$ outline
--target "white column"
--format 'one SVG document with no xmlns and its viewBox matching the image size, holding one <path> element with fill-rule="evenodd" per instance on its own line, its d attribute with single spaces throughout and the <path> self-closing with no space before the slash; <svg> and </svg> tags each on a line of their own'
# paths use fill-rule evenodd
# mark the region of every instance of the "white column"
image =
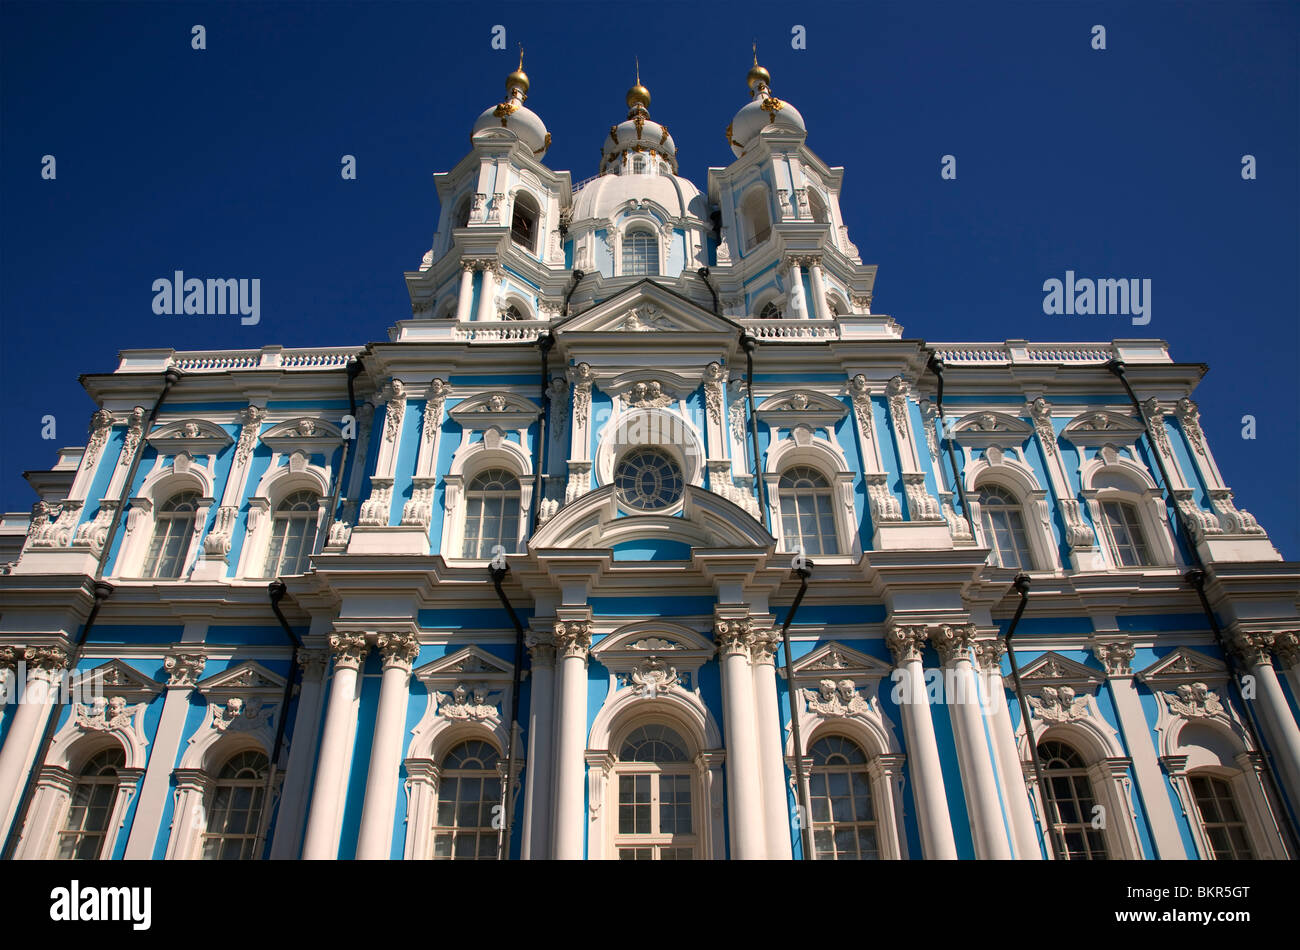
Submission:
<svg viewBox="0 0 1300 950">
<path fill-rule="evenodd" d="M 486 262 L 483 267 L 477 318 L 480 322 L 499 319 L 495 309 L 495 299 L 497 270 L 495 262 Z"/>
<path fill-rule="evenodd" d="M 1288 630 L 1279 632 L 1275 635 L 1273 647 L 1280 661 L 1291 688 L 1292 695 L 1300 701 L 1300 630 Z"/>
<path fill-rule="evenodd" d="M 419 652 L 419 644 L 414 635 L 408 632 L 378 634 L 376 646 L 383 658 L 380 693 L 358 839 L 357 858 L 377 860 L 390 858 L 407 710 L 409 699 L 409 681 L 413 662 Z"/>
<path fill-rule="evenodd" d="M 553 638 L 547 633 L 532 633 L 527 642 L 531 660 L 531 683 L 528 733 L 529 741 L 521 849 L 522 859 L 544 859 L 550 855 L 552 761 L 554 718 L 555 647 Z"/>
<path fill-rule="evenodd" d="M 826 300 L 826 289 L 824 275 L 821 266 L 820 258 L 811 258 L 809 271 L 813 300 L 809 310 L 811 317 L 818 319 L 829 319 L 830 315 Z"/>
<path fill-rule="evenodd" d="M 1095 643 L 1092 650 L 1105 667 L 1121 731 L 1132 760 L 1138 794 L 1144 806 L 1153 845 L 1160 860 L 1188 858 L 1170 799 L 1168 780 L 1159 762 L 1150 727 L 1144 714 L 1130 664 L 1135 652 L 1131 643 L 1121 640 Z"/>
<path fill-rule="evenodd" d="M 587 707 L 586 701 L 588 652 L 591 644 L 589 621 L 560 621 L 555 624 L 554 635 L 558 661 L 558 709 L 556 734 L 553 836 L 553 857 L 568 860 L 582 860 L 585 832 L 584 794 L 586 765 Z"/>
<path fill-rule="evenodd" d="M 792 856 L 791 823 L 788 805 L 786 776 L 782 744 L 781 722 L 777 692 L 775 654 L 781 641 L 775 631 L 768 630 L 755 633 L 751 651 L 753 686 L 757 719 L 757 738 L 762 779 L 762 802 L 768 858 L 790 860 Z"/>
<path fill-rule="evenodd" d="M 359 671 L 364 661 L 367 648 L 364 636 L 359 634 L 334 634 L 329 637 L 329 648 L 336 658 L 325 725 L 321 740 L 314 791 L 311 802 L 302 856 L 306 859 L 333 859 L 337 857 L 340 838 L 345 774 L 350 762 L 355 732 L 359 691 Z"/>
<path fill-rule="evenodd" d="M 928 630 L 924 624 L 890 624 L 885 638 L 901 674 L 902 698 L 901 709 L 910 775 L 921 834 L 923 856 L 928 859 L 956 859 L 957 855 L 940 762 L 924 678 L 922 655 Z"/>
<path fill-rule="evenodd" d="M 135 813 L 123 857 L 129 860 L 147 860 L 152 859 L 167 799 L 171 794 L 171 778 L 184 731 L 185 721 L 190 709 L 190 696 L 206 664 L 206 656 L 200 653 L 172 653 L 165 658 L 164 664 L 168 679 L 158 728 L 151 744 Z"/>
<path fill-rule="evenodd" d="M 957 748 L 960 772 L 972 829 L 977 858 L 1003 860 L 1011 859 L 1012 853 L 1001 809 L 993 764 L 984 727 L 974 669 L 970 659 L 970 651 L 976 632 L 975 624 L 941 624 L 933 628 L 930 637 L 943 662 L 945 690 Z"/>
<path fill-rule="evenodd" d="M 802 281 L 802 270 L 798 258 L 787 258 L 790 289 L 787 295 L 787 307 L 790 317 L 808 319 L 812 316 L 810 303 L 804 293 Z M 803 300 L 802 310 L 795 310 L 794 305 L 796 300 Z"/>
<path fill-rule="evenodd" d="M 1011 829 L 1015 859 L 1042 860 L 1042 851 L 1038 840 L 1023 771 L 1017 752 L 1001 670 L 1001 657 L 1006 653 L 1006 645 L 1001 639 L 992 638 L 977 641 L 975 645 L 976 660 L 983 679 L 985 706 L 994 752 L 994 763 Z"/>
<path fill-rule="evenodd" d="M 328 653 L 323 650 L 302 649 L 298 654 L 298 665 L 302 672 L 290 746 L 270 856 L 272 860 L 298 858 L 300 853 L 312 765 L 316 753 L 324 695 L 323 677 L 329 661 Z"/>
<path fill-rule="evenodd" d="M 18 705 L 0 753 L 0 843 L 6 839 L 32 768 L 45 727 L 58 699 L 56 684 L 68 662 L 67 652 L 57 647 L 27 648 L 23 656 L 27 671 L 24 691 L 17 697 Z"/>
<path fill-rule="evenodd" d="M 1266 733 L 1265 737 L 1277 768 L 1279 779 L 1293 805 L 1300 801 L 1300 728 L 1291 712 L 1271 661 L 1271 650 L 1274 644 L 1274 637 L 1271 633 L 1253 632 L 1238 632 L 1233 641 L 1233 645 L 1241 655 L 1245 665 L 1256 682 L 1254 705 Z"/>
<path fill-rule="evenodd" d="M 461 270 L 458 301 L 456 313 L 456 319 L 462 323 L 471 319 L 471 311 L 473 292 L 473 275 L 476 268 L 475 262 L 467 260 L 461 260 Z"/>
<path fill-rule="evenodd" d="M 766 839 L 762 806 L 762 773 L 759 758 L 750 649 L 753 636 L 750 620 L 720 618 L 715 621 L 715 638 L 722 666 L 722 678 L 725 738 L 727 745 L 727 784 L 730 807 L 731 856 L 736 860 L 766 858 Z"/>
</svg>

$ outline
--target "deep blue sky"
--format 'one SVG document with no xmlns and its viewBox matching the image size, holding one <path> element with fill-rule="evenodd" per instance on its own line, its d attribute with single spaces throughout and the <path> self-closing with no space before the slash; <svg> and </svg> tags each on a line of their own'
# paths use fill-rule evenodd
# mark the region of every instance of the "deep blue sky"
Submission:
<svg viewBox="0 0 1300 950">
<path fill-rule="evenodd" d="M 76 376 L 113 369 L 119 348 L 170 346 L 179 350 L 366 343 L 410 313 L 401 271 L 417 267 L 438 219 L 432 172 L 450 169 L 466 152 L 473 119 L 498 101 L 522 41 L 533 89 L 528 101 L 555 138 L 546 162 L 581 179 L 595 173 L 600 140 L 624 114 L 635 54 L 653 98 L 651 115 L 671 127 L 684 175 L 703 187 L 707 167 L 732 161 L 722 130 L 748 98 L 744 79 L 754 38 L 777 95 L 800 108 L 809 129 L 808 145 L 830 164 L 846 167 L 843 212 L 864 261 L 880 265 L 873 310 L 894 315 L 910 337 L 948 340 L 1095 340 L 1150 336 L 1170 340 L 1175 359 L 1212 366 L 1195 397 L 1226 480 L 1288 558 L 1300 557 L 1297 467 L 1300 168 L 1297 163 L 1300 8 L 1291 3 L 744 3 L 534 3 L 0 4 L 0 326 L 7 407 L 0 430 L 0 508 L 25 510 L 35 499 L 20 472 L 52 465 L 58 445 L 82 444 L 92 406 Z M 190 275 L 262 278 L 262 323 L 245 328 L 236 317 L 154 316 L 151 282 L 180 268 Z M 1072 269 L 1082 276 L 1151 278 L 1153 322 L 1134 328 L 1126 317 L 1044 316 L 1042 282 Z M 957 181 L 940 180 L 941 155 L 957 156 Z M 340 179 L 341 155 L 357 156 L 358 180 Z M 1241 155 L 1257 156 L 1258 180 L 1241 180 Z M 509 51 L 490 49 L 491 28 L 506 25 Z M 207 27 L 207 50 L 190 49 L 191 25 Z M 792 24 L 806 26 L 808 50 L 791 50 Z M 58 439 L 41 441 L 41 416 L 56 416 Z M 56 155 L 58 179 L 41 180 L 42 155 Z M 1107 27 L 1107 50 L 1090 48 L 1092 25 Z M 1257 417 L 1258 439 L 1240 438 L 1244 414 Z"/>
</svg>

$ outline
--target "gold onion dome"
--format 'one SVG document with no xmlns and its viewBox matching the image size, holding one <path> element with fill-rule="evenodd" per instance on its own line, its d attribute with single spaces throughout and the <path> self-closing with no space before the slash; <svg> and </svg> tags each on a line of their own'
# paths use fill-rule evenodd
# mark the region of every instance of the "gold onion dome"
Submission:
<svg viewBox="0 0 1300 950">
<path fill-rule="evenodd" d="M 634 86 L 627 91 L 626 101 L 629 109 L 635 110 L 639 107 L 648 111 L 651 99 L 650 91 L 641 83 L 639 75 L 639 57 L 636 61 L 636 80 Z"/>
<path fill-rule="evenodd" d="M 747 75 L 747 84 L 751 92 L 751 101 L 738 112 L 726 131 L 727 141 L 738 158 L 764 133 L 771 131 L 806 135 L 806 127 L 801 115 L 793 105 L 777 98 L 771 91 L 771 75 L 766 69 L 758 64 L 755 47 L 753 64 Z"/>
<path fill-rule="evenodd" d="M 529 80 L 522 68 L 523 56 L 523 51 L 521 46 L 518 68 L 507 76 L 506 83 L 507 94 L 509 98 L 509 94 L 516 88 L 526 97 L 529 87 Z"/>
<path fill-rule="evenodd" d="M 508 75 L 506 82 L 507 97 L 504 101 L 484 111 L 475 123 L 471 133 L 471 142 L 489 138 L 510 137 L 510 133 L 529 148 L 535 158 L 540 160 L 550 147 L 551 137 L 540 117 L 523 105 L 530 83 L 522 68 L 523 53 L 521 48 L 519 67 Z"/>
<path fill-rule="evenodd" d="M 756 42 L 753 51 L 753 64 L 747 75 L 747 85 L 751 93 L 751 98 L 756 95 L 759 86 L 770 87 L 771 81 L 770 73 L 763 67 L 758 64 L 756 53 Z"/>
</svg>

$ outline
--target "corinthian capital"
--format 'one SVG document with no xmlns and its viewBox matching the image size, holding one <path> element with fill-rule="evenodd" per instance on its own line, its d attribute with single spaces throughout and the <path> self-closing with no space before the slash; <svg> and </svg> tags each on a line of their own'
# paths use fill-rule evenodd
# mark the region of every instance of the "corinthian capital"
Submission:
<svg viewBox="0 0 1300 950">
<path fill-rule="evenodd" d="M 16 668 L 18 653 L 17 649 L 11 646 L 0 646 L 0 671 L 12 670 Z"/>
<path fill-rule="evenodd" d="M 1278 631 L 1274 639 L 1274 648 L 1277 653 L 1283 667 L 1287 669 L 1293 669 L 1300 668 L 1300 630 Z M 1 667 L 4 661 L 0 661 Z"/>
<path fill-rule="evenodd" d="M 781 641 L 779 634 L 773 629 L 762 629 L 753 632 L 750 648 L 752 661 L 757 664 L 774 663 L 775 655 Z"/>
<path fill-rule="evenodd" d="M 1271 653 L 1274 643 L 1274 635 L 1265 632 L 1239 631 L 1231 641 L 1232 647 L 1242 659 L 1245 665 L 1250 668 L 1261 665 L 1271 665 Z"/>
<path fill-rule="evenodd" d="M 551 633 L 536 631 L 529 634 L 525 642 L 530 654 L 532 666 L 554 666 L 556 654 L 556 640 Z"/>
<path fill-rule="evenodd" d="M 24 659 L 28 668 L 28 675 L 49 680 L 56 678 L 68 665 L 68 653 L 63 649 L 56 646 L 45 646 L 41 647 L 28 648 L 24 654 Z"/>
<path fill-rule="evenodd" d="M 1004 641 L 999 638 L 987 638 L 978 640 L 974 644 L 976 666 L 983 672 L 989 674 L 1001 672 L 1001 660 L 1008 650 Z"/>
<path fill-rule="evenodd" d="M 363 663 L 368 648 L 364 635 L 352 633 L 331 634 L 328 639 L 329 650 L 335 656 L 335 670 L 344 669 L 359 669 Z"/>
<path fill-rule="evenodd" d="M 167 655 L 164 660 L 164 668 L 168 675 L 168 687 L 175 687 L 182 688 L 193 687 L 202 673 L 206 663 L 206 655 L 198 653 L 178 653 Z"/>
<path fill-rule="evenodd" d="M 748 656 L 754 635 L 751 621 L 747 619 L 724 619 L 715 621 L 715 640 L 717 647 L 717 651 L 720 656 L 727 656 L 740 654 Z"/>
<path fill-rule="evenodd" d="M 1108 676 L 1126 676 L 1132 674 L 1131 662 L 1135 655 L 1135 649 L 1131 642 L 1126 639 L 1121 640 L 1095 641 L 1092 645 L 1093 653 L 1105 668 Z"/>
<path fill-rule="evenodd" d="M 380 633 L 376 640 L 376 646 L 382 657 L 384 667 L 398 667 L 409 671 L 412 664 L 419 652 L 419 644 L 417 639 L 411 632 L 394 632 L 392 633 Z"/>
<path fill-rule="evenodd" d="M 921 658 L 927 638 L 927 627 L 923 624 L 906 624 L 890 623 L 885 636 L 886 644 L 894 657 L 896 665 L 900 665 L 909 660 Z"/>
<path fill-rule="evenodd" d="M 939 653 L 943 664 L 948 665 L 964 659 L 969 659 L 969 652 L 976 634 L 976 626 L 970 623 L 962 624 L 945 624 L 936 625 L 930 629 L 929 639 Z"/>
<path fill-rule="evenodd" d="M 558 655 L 563 658 L 576 657 L 586 658 L 591 645 L 590 624 L 586 621 L 560 621 L 555 623 L 553 630 L 553 638 Z"/>
</svg>

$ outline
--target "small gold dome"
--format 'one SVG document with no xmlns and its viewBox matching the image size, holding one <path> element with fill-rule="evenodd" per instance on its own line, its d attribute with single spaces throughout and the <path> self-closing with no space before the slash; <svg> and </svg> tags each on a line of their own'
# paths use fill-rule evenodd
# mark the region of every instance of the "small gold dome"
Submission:
<svg viewBox="0 0 1300 950">
<path fill-rule="evenodd" d="M 763 67 L 755 64 L 747 74 L 747 83 L 749 88 L 752 92 L 756 90 L 758 83 L 770 87 L 771 81 L 770 73 Z"/>
<path fill-rule="evenodd" d="M 517 69 L 508 75 L 506 82 L 507 95 L 514 89 L 518 88 L 525 97 L 529 89 L 529 79 L 522 69 L 523 57 L 522 45 L 520 45 L 519 65 Z"/>
<path fill-rule="evenodd" d="M 638 82 L 637 84 L 630 88 L 627 94 L 626 101 L 629 108 L 636 108 L 638 105 L 644 108 L 648 109 L 651 99 L 649 90 Z"/>
</svg>

